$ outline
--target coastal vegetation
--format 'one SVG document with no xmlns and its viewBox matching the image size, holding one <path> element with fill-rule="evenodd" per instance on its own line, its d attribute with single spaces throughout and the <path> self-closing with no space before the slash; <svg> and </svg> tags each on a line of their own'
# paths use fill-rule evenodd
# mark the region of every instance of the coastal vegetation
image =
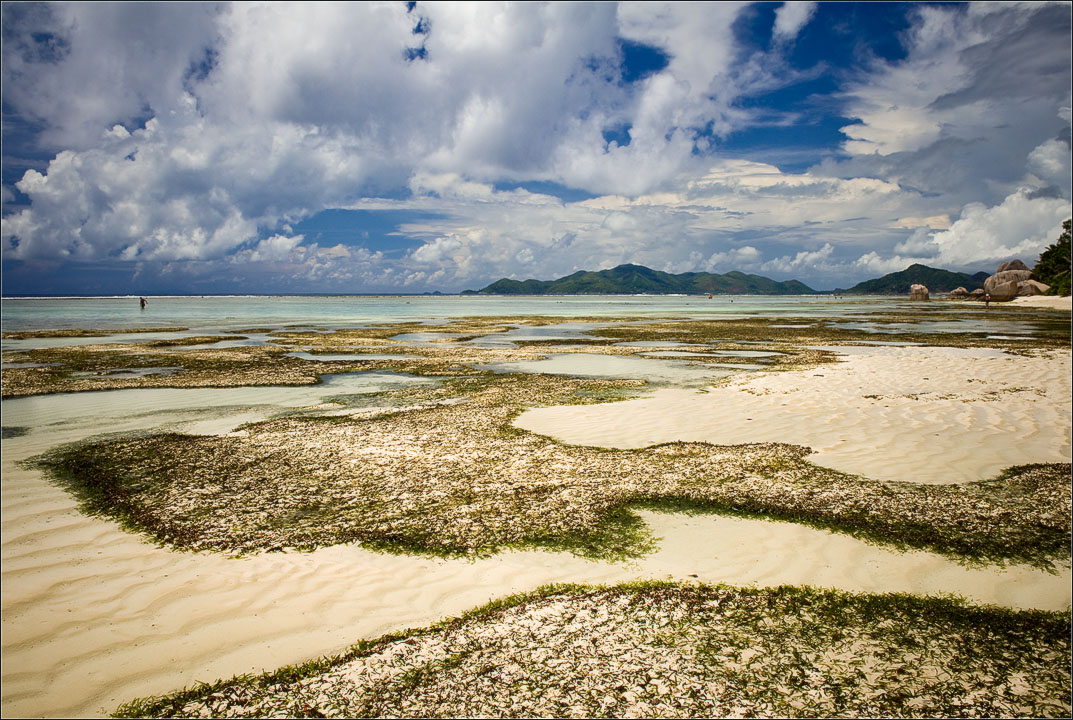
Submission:
<svg viewBox="0 0 1073 720">
<path fill-rule="evenodd" d="M 1071 226 L 1073 219 L 1067 219 L 1062 226 L 1063 230 L 1056 242 L 1051 245 L 1040 255 L 1039 260 L 1032 272 L 1032 278 L 1050 286 L 1046 294 L 1050 295 L 1069 296 L 1071 291 L 1070 286 L 1071 256 Z"/>
<path fill-rule="evenodd" d="M 1070 620 L 1067 613 L 1011 610 L 968 605 L 956 599 L 893 594 L 869 595 L 804 587 L 748 588 L 643 581 L 611 587 L 551 586 L 500 600 L 436 625 L 360 642 L 343 653 L 270 672 L 203 684 L 169 695 L 137 700 L 118 708 L 115 717 L 729 717 L 1068 717 L 1070 705 Z"/>
</svg>

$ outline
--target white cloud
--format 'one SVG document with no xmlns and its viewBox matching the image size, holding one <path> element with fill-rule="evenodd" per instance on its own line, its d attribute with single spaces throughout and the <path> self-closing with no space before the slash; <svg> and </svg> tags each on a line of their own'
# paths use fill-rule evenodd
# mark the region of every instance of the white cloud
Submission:
<svg viewBox="0 0 1073 720">
<path fill-rule="evenodd" d="M 1063 198 L 1034 197 L 1022 190 L 1007 197 L 1000 205 L 988 208 L 980 204 L 971 204 L 964 208 L 959 219 L 947 230 L 935 234 L 931 239 L 939 250 L 937 258 L 942 263 L 959 266 L 984 261 L 996 263 L 1015 258 L 1021 259 L 1031 267 L 1036 262 L 1038 254 L 1057 238 L 1061 230 L 1061 222 L 1073 212 L 1070 202 Z"/>
<path fill-rule="evenodd" d="M 23 32 L 5 35 L 3 79 L 5 99 L 27 115 L 46 122 L 43 142 L 70 149 L 84 149 L 96 145 L 103 129 L 141 117 L 149 107 L 154 115 L 168 112 L 181 99 L 185 77 L 194 65 L 200 62 L 215 39 L 216 7 L 210 3 L 71 3 L 10 4 L 18 7 L 5 7 L 5 19 L 20 25 Z M 49 40 L 30 41 L 32 36 Z"/>
<path fill-rule="evenodd" d="M 724 273 L 733 270 L 749 269 L 757 265 L 762 256 L 761 252 L 755 247 L 749 245 L 715 253 L 708 257 L 704 265 L 709 272 L 720 272 Z"/>
<path fill-rule="evenodd" d="M 948 215 L 943 214 L 927 217 L 903 217 L 894 222 L 893 227 L 912 229 L 923 227 L 935 229 L 945 229 L 949 227 L 951 223 Z"/>
<path fill-rule="evenodd" d="M 776 16 L 773 33 L 776 40 L 784 42 L 793 40 L 815 13 L 817 6 L 817 2 L 803 2 L 791 1 L 783 3 L 776 11 Z"/>
<path fill-rule="evenodd" d="M 848 138 L 842 148 L 853 157 L 829 161 L 816 170 L 845 177 L 860 176 L 879 177 L 935 195 L 933 214 L 954 212 L 969 202 L 999 203 L 1024 183 L 1021 159 L 1045 141 L 1069 133 L 1070 23 L 1068 8 L 1042 3 L 971 3 L 967 6 L 920 6 L 913 9 L 913 22 L 906 34 L 906 57 L 891 61 L 873 59 L 841 93 L 846 103 L 842 114 L 858 121 L 841 129 Z"/>
<path fill-rule="evenodd" d="M 1037 146 L 1028 156 L 1027 165 L 1028 169 L 1047 184 L 1060 187 L 1068 198 L 1070 193 L 1071 177 L 1071 150 L 1069 142 L 1063 139 L 1051 139 Z"/>
<path fill-rule="evenodd" d="M 278 262 L 291 259 L 293 252 L 303 240 L 303 235 L 287 236 L 277 234 L 259 241 L 254 249 L 247 254 L 244 259 L 249 262 Z"/>
<path fill-rule="evenodd" d="M 766 271 L 775 271 L 786 273 L 797 271 L 806 268 L 821 266 L 827 262 L 834 252 L 835 248 L 829 243 L 825 243 L 822 247 L 814 251 L 803 251 L 773 259 L 762 264 L 761 268 Z"/>
<path fill-rule="evenodd" d="M 4 18 L 22 31 L 4 36 L 4 102 L 47 127 L 44 139 L 58 150 L 47 169 L 29 171 L 16 186 L 32 203 L 3 217 L 4 259 L 115 259 L 194 274 L 222 267 L 357 285 L 457 289 L 507 274 L 549 277 L 628 261 L 681 270 L 701 267 L 791 273 L 813 284 L 912 259 L 970 265 L 1046 243 L 1070 200 L 1068 26 L 1068 8 L 1047 5 L 921 6 L 912 17 L 903 60 L 867 59 L 839 97 L 843 115 L 861 121 L 845 128 L 847 156 L 801 172 L 784 172 L 773 164 L 720 157 L 720 141 L 754 122 L 741 97 L 785 84 L 795 72 L 785 61 L 786 48 L 816 13 L 815 3 L 787 3 L 776 10 L 773 50 L 757 50 L 745 60 L 733 32 L 744 5 L 687 3 L 420 3 L 409 13 L 405 3 L 4 4 Z M 291 231 L 297 221 L 327 207 L 433 211 L 439 216 L 399 228 L 425 243 L 401 259 L 342 245 L 321 248 Z M 666 67 L 635 83 L 620 82 L 619 38 L 655 46 L 669 57 Z M 574 204 L 527 190 L 496 191 L 496 182 L 550 180 L 600 195 Z M 628 128 L 629 144 L 607 143 L 603 131 Z"/>
</svg>

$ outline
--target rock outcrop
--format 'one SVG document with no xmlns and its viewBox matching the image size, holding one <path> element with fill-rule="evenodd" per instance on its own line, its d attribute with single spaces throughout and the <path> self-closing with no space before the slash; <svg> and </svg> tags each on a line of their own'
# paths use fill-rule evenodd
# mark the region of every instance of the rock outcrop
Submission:
<svg viewBox="0 0 1073 720">
<path fill-rule="evenodd" d="M 995 301 L 1007 301 L 1019 296 L 1040 295 L 1049 287 L 1041 283 L 1031 280 L 1031 272 L 1022 261 L 1015 259 L 1000 264 L 996 272 L 984 281 L 984 291 Z"/>
<path fill-rule="evenodd" d="M 1035 280 L 1029 279 L 1019 284 L 1018 293 L 1018 297 L 1041 295 L 1045 294 L 1050 288 L 1050 286 Z"/>
<path fill-rule="evenodd" d="M 911 300 L 929 300 L 929 292 L 926 286 L 919 284 L 913 284 L 910 289 L 909 298 Z"/>
<path fill-rule="evenodd" d="M 1018 270 L 1030 270 L 1023 262 L 1018 259 L 1014 259 L 1000 264 L 995 273 Z"/>
<path fill-rule="evenodd" d="M 948 294 L 951 299 L 960 299 L 958 300 L 966 299 L 970 297 L 969 291 L 964 287 L 957 287 Z"/>
</svg>

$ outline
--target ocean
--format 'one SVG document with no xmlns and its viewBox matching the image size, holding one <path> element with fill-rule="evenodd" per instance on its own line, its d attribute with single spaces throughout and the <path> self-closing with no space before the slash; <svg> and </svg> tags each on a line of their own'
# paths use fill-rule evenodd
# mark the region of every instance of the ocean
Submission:
<svg viewBox="0 0 1073 720">
<path fill-rule="evenodd" d="M 906 297 L 760 296 L 647 296 L 257 296 L 149 297 L 146 309 L 140 309 L 137 297 L 67 298 L 4 298 L 0 304 L 0 326 L 4 332 L 78 328 L 112 330 L 157 327 L 185 327 L 199 332 L 237 330 L 253 328 L 312 327 L 341 328 L 377 323 L 426 322 L 432 324 L 449 318 L 501 316 L 543 316 L 573 318 L 632 317 L 701 319 L 757 316 L 780 317 L 856 318 L 865 323 L 873 312 L 893 312 L 910 305 Z M 988 322 L 983 308 L 970 303 L 949 303 L 943 309 L 978 312 L 981 322 Z M 964 330 L 964 321 L 958 321 L 958 330 Z M 933 307 L 941 313 L 939 302 Z"/>
</svg>

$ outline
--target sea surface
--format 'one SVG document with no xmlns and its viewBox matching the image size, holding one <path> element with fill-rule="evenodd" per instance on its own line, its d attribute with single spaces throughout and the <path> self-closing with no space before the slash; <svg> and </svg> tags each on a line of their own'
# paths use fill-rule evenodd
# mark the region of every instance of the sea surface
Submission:
<svg viewBox="0 0 1073 720">
<path fill-rule="evenodd" d="M 728 319 L 752 316 L 810 318 L 818 320 L 851 319 L 878 333 L 897 331 L 894 327 L 870 324 L 869 315 L 921 306 L 902 297 L 762 296 L 639 296 L 247 296 L 149 297 L 146 309 L 139 309 L 138 297 L 70 298 L 6 298 L 0 301 L 0 326 L 4 332 L 72 328 L 110 330 L 159 327 L 185 327 L 197 332 L 246 330 L 256 328 L 347 328 L 380 323 L 421 322 L 434 325 L 451 318 L 502 316 L 546 316 L 568 318 L 594 318 L 615 317 L 648 318 Z M 988 319 L 985 309 L 969 303 L 949 303 L 950 311 L 977 311 L 984 330 L 1007 332 L 1011 329 Z M 938 316 L 928 329 L 935 332 L 968 330 L 964 320 L 946 324 Z"/>
</svg>

